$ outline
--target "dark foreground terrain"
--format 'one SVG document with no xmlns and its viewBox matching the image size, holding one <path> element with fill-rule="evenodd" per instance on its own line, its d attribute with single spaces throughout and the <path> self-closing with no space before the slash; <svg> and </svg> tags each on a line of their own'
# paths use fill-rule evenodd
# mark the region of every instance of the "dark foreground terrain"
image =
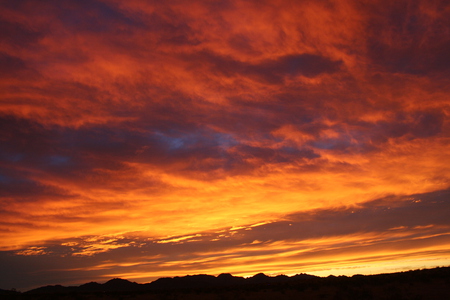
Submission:
<svg viewBox="0 0 450 300">
<path fill-rule="evenodd" d="M 337 277 L 331 276 L 324 278 L 303 274 L 290 277 L 284 276 L 269 277 L 263 274 L 258 274 L 250 278 L 235 277 L 228 274 L 222 274 L 216 277 L 208 275 L 199 275 L 170 278 L 162 278 L 147 284 L 140 284 L 121 279 L 113 279 L 103 284 L 93 282 L 77 286 L 66 287 L 58 285 L 42 287 L 22 293 L 13 291 L 0 290 L 0 299 L 31 299 L 43 299 L 80 300 L 84 299 L 95 300 L 119 299 L 124 300 L 128 299 L 139 300 L 143 299 L 158 300 L 196 299 L 201 300 L 223 300 L 228 299 L 239 300 L 274 299 L 278 300 L 287 299 L 390 299 L 401 300 L 450 299 L 450 266 L 440 268 L 419 270 L 397 273 L 362 276 L 356 275 L 351 277 L 341 276 Z"/>
</svg>

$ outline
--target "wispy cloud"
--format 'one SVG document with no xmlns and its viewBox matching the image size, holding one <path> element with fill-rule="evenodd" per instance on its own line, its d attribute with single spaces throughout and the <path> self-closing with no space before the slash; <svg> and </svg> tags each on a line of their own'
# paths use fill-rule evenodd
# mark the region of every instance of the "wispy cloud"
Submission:
<svg viewBox="0 0 450 300">
<path fill-rule="evenodd" d="M 381 272 L 387 268 L 392 271 L 405 270 L 413 265 L 424 267 L 449 264 L 447 254 L 450 248 L 450 226 L 447 216 L 449 190 L 399 197 L 395 203 L 388 197 L 368 202 L 361 206 L 320 209 L 310 212 L 287 215 L 281 220 L 244 226 L 220 228 L 216 230 L 160 239 L 150 239 L 131 233 L 118 236 L 89 236 L 58 241 L 49 241 L 40 247 L 32 246 L 12 252 L 4 252 L 26 271 L 27 276 L 33 276 L 32 268 L 26 266 L 29 257 L 38 263 L 53 259 L 59 262 L 52 268 L 42 268 L 38 271 L 47 281 L 56 280 L 61 276 L 78 276 L 84 280 L 101 280 L 115 276 L 133 279 L 142 282 L 150 281 L 162 276 L 207 273 L 216 275 L 226 272 L 246 277 L 261 272 L 269 274 L 287 274 L 308 273 L 320 275 L 338 274 L 371 273 Z"/>
</svg>

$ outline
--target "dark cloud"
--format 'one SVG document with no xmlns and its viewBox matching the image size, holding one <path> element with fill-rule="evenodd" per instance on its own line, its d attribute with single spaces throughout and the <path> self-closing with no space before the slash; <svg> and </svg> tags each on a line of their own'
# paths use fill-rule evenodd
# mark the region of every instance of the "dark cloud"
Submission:
<svg viewBox="0 0 450 300">
<path fill-rule="evenodd" d="M 323 131 L 330 130 L 338 135 L 331 137 L 324 136 L 315 138 L 308 144 L 314 148 L 325 149 L 340 152 L 366 152 L 381 151 L 385 143 L 392 138 L 397 138 L 406 137 L 410 139 L 425 138 L 433 137 L 439 135 L 442 131 L 444 125 L 445 115 L 442 111 L 436 110 L 424 110 L 407 113 L 405 112 L 398 112 L 391 119 L 374 122 L 363 122 L 359 120 L 348 120 L 348 123 L 342 123 L 331 126 L 326 126 L 320 123 L 306 123 L 295 128 L 306 134 L 318 136 Z"/>
<path fill-rule="evenodd" d="M 153 14 L 145 20 L 145 25 L 148 30 L 156 34 L 156 44 L 163 46 L 171 45 L 178 46 L 194 46 L 202 43 L 201 38 L 189 24 L 184 15 L 169 9 L 164 9 Z"/>
<path fill-rule="evenodd" d="M 53 199 L 70 198 L 71 196 L 68 192 L 53 186 L 45 185 L 39 182 L 28 179 L 22 176 L 18 177 L 12 177 L 8 175 L 0 174 L 0 200 L 5 206 L 12 202 L 17 203 L 27 201 L 39 202 L 44 198 L 47 199 Z"/>
<path fill-rule="evenodd" d="M 372 36 L 368 41 L 370 56 L 376 64 L 380 65 L 392 72 L 399 72 L 420 75 L 424 75 L 436 72 L 447 72 L 450 67 L 450 60 L 447 54 L 450 50 L 450 42 L 444 20 L 449 19 L 448 4 L 443 1 L 432 1 L 425 3 L 405 1 L 397 1 L 386 6 L 377 5 L 370 7 L 379 13 L 376 17 L 372 18 L 369 27 Z"/>
<path fill-rule="evenodd" d="M 141 25 L 143 24 L 128 16 L 113 6 L 103 1 L 80 1 L 66 0 L 59 2 L 57 6 L 52 7 L 56 10 L 61 21 L 68 29 L 79 32 L 81 31 L 94 32 L 109 32 L 120 33 L 120 31 L 116 31 L 124 25 L 128 26 Z"/>
<path fill-rule="evenodd" d="M 441 133 L 444 123 L 446 115 L 442 111 L 438 110 L 427 110 L 429 111 L 424 111 L 416 113 L 415 116 L 412 128 L 412 132 L 415 136 L 423 138 L 431 137 Z"/>
<path fill-rule="evenodd" d="M 444 122 L 445 116 L 442 111 L 434 110 L 424 110 L 410 113 L 401 112 L 397 113 L 393 119 L 389 121 L 382 121 L 375 123 L 361 124 L 361 132 L 368 132 L 367 136 L 371 141 L 380 146 L 390 138 L 397 138 L 407 136 L 412 139 L 417 138 L 424 138 L 436 136 L 441 132 Z"/>
<path fill-rule="evenodd" d="M 31 71 L 23 60 L 18 57 L 12 56 L 5 53 L 0 52 L 0 78 L 18 78 L 22 77 Z"/>
<path fill-rule="evenodd" d="M 70 173 L 70 169 L 82 168 L 82 164 L 76 164 L 80 162 L 78 154 L 71 144 L 64 144 L 64 140 L 62 137 L 64 130 L 55 126 L 53 127 L 46 127 L 38 123 L 25 119 L 21 119 L 9 116 L 3 116 L 0 120 L 0 138 L 3 142 L 0 148 L 0 158 L 3 162 L 3 166 L 8 168 L 11 172 L 20 173 L 24 176 L 23 180 L 32 173 L 31 169 L 61 173 L 61 175 Z"/>
<path fill-rule="evenodd" d="M 367 202 L 359 206 L 344 208 L 340 207 L 332 210 L 322 209 L 310 212 L 287 215 L 284 221 L 279 221 L 255 227 L 250 231 L 241 230 L 241 233 L 245 235 L 245 239 L 250 243 L 254 240 L 267 241 L 275 241 L 317 238 L 329 236 L 340 236 L 365 232 L 385 232 L 393 228 L 411 229 L 415 227 L 431 225 L 438 227 L 443 225 L 442 232 L 447 232 L 449 224 L 447 217 L 447 212 L 450 207 L 449 190 L 442 190 L 435 192 L 397 197 L 393 203 L 393 197 L 388 197 Z"/>
<path fill-rule="evenodd" d="M 22 24 L 18 23 L 14 23 L 9 21 L 0 19 L 0 39 L 3 43 L 17 47 L 23 47 L 36 46 L 35 44 L 44 36 L 43 34 L 30 28 L 28 28 Z"/>
<path fill-rule="evenodd" d="M 253 46 L 253 42 L 251 38 L 245 35 L 241 34 L 237 34 L 230 37 L 229 42 L 230 46 L 235 49 L 246 54 L 258 56 L 262 54 L 261 51 L 260 51 Z"/>
<path fill-rule="evenodd" d="M 0 138 L 6 142 L 0 148 L 0 156 L 12 171 L 19 165 L 36 170 L 41 170 L 62 178 L 80 179 L 94 173 L 99 169 L 120 171 L 126 169 L 124 162 L 136 162 L 159 166 L 166 166 L 183 162 L 184 167 L 177 171 L 186 172 L 208 172 L 216 170 L 224 170 L 232 172 L 247 172 L 266 163 L 285 163 L 307 159 L 313 159 L 320 156 L 312 150 L 293 147 L 284 147 L 277 149 L 270 148 L 266 146 L 250 146 L 240 143 L 233 135 L 217 132 L 203 128 L 196 128 L 176 129 L 173 125 L 171 130 L 163 131 L 157 127 L 139 131 L 131 130 L 126 127 L 95 126 L 74 129 L 57 126 L 46 126 L 28 120 L 5 116 L 1 120 Z M 248 163 L 246 159 L 257 159 L 258 162 Z"/>
<path fill-rule="evenodd" d="M 308 77 L 315 77 L 322 74 L 329 73 L 334 73 L 338 71 L 342 65 L 342 61 L 334 61 L 326 57 L 319 55 L 306 53 L 304 54 L 297 54 L 282 56 L 276 59 L 263 60 L 258 62 L 247 62 L 239 61 L 230 57 L 220 56 L 216 54 L 208 52 L 203 52 L 188 56 L 185 58 L 194 61 L 208 64 L 211 72 L 216 73 L 220 73 L 229 77 L 234 77 L 245 76 L 264 83 L 275 84 L 281 84 L 287 78 L 302 75 Z"/>
<path fill-rule="evenodd" d="M 235 113 L 235 121 L 217 119 L 219 123 L 241 125 L 244 130 L 234 135 L 216 132 L 193 125 L 183 128 L 183 122 L 178 130 L 174 122 L 167 130 L 163 130 L 165 122 L 164 117 L 157 118 L 141 125 L 147 127 L 145 130 L 118 126 L 94 126 L 75 129 L 54 126 L 46 127 L 28 120 L 11 117 L 2 118 L 0 137 L 5 143 L 0 147 L 2 160 L 13 169 L 19 164 L 66 178 L 82 178 L 96 169 L 124 170 L 123 162 L 136 162 L 159 166 L 184 162 L 184 167 L 177 171 L 200 172 L 208 172 L 216 170 L 223 170 L 231 172 L 247 172 L 266 163 L 296 163 L 321 157 L 313 149 L 323 149 L 341 152 L 345 151 L 362 152 L 378 150 L 389 138 L 396 138 L 409 134 L 414 137 L 424 138 L 438 134 L 443 126 L 444 114 L 439 111 L 427 111 L 400 115 L 390 122 L 366 123 L 350 124 L 352 131 L 345 125 L 326 126 L 313 121 L 312 116 L 295 116 L 295 120 L 300 124 L 296 128 L 305 134 L 315 138 L 302 147 L 293 144 L 275 148 L 266 145 L 252 146 L 238 141 L 259 128 L 258 124 L 266 122 L 263 126 L 269 127 L 268 131 L 275 130 L 284 123 L 287 119 L 275 120 L 270 115 L 274 106 L 261 106 L 258 111 L 245 110 Z M 270 134 L 264 133 L 259 137 L 271 142 L 283 141 Z M 337 133 L 336 137 L 320 136 L 321 132 L 328 129 Z M 168 105 L 171 115 L 177 114 L 178 109 Z M 251 163 L 247 159 L 258 159 Z M 180 113 L 180 121 L 184 116 Z"/>
<path fill-rule="evenodd" d="M 246 145 L 240 145 L 235 148 L 236 152 L 243 158 L 256 158 L 261 160 L 266 163 L 275 163 L 292 162 L 297 160 L 318 158 L 321 156 L 310 149 L 300 149 L 292 147 L 284 147 L 277 149 L 259 147 L 255 147 Z"/>
<path fill-rule="evenodd" d="M 274 75 L 279 77 L 280 79 L 285 76 L 290 76 L 303 75 L 307 77 L 315 77 L 324 73 L 333 73 L 339 70 L 342 63 L 341 61 L 334 61 L 320 55 L 308 54 L 301 54 L 297 55 L 289 55 L 281 57 L 277 60 L 265 61 L 257 65 L 249 68 L 250 70 L 262 78 L 266 78 L 268 82 L 272 81 L 276 82 L 277 80 Z"/>
</svg>

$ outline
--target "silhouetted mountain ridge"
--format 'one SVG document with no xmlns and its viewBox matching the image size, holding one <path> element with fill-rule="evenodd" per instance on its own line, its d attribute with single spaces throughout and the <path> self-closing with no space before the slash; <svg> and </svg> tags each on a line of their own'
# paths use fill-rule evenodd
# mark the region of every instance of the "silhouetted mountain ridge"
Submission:
<svg viewBox="0 0 450 300">
<path fill-rule="evenodd" d="M 0 296 L 14 296 L 19 294 L 21 293 L 14 290 L 8 290 L 0 289 Z"/>
<path fill-rule="evenodd" d="M 50 285 L 30 290 L 25 293 L 30 294 L 47 294 L 62 293 L 85 292 L 112 292 L 135 291 L 160 290 L 173 289 L 194 289 L 236 286 L 247 285 L 252 285 L 276 283 L 291 280 L 318 278 L 320 277 L 306 274 L 301 274 L 290 277 L 285 275 L 281 275 L 274 277 L 270 277 L 260 272 L 252 277 L 246 278 L 232 275 L 227 273 L 224 273 L 217 276 L 203 274 L 171 277 L 163 277 L 149 283 L 141 284 L 124 279 L 116 278 L 110 280 L 103 284 L 92 282 L 86 283 L 79 286 L 70 286 L 66 287 L 59 285 Z"/>
<path fill-rule="evenodd" d="M 79 286 L 70 286 L 66 287 L 60 285 L 46 286 L 31 290 L 21 294 L 28 295 L 90 293 L 96 293 L 151 292 L 157 293 L 167 291 L 208 291 L 217 292 L 235 289 L 253 290 L 254 291 L 264 289 L 278 290 L 289 289 L 303 290 L 313 288 L 320 288 L 326 286 L 339 286 L 383 285 L 397 283 L 430 282 L 434 280 L 445 280 L 450 283 L 450 267 L 442 267 L 440 268 L 428 269 L 386 274 L 371 275 L 337 276 L 319 277 L 306 274 L 298 274 L 290 277 L 285 275 L 280 275 L 273 277 L 260 273 L 248 278 L 240 277 L 225 273 L 215 276 L 203 274 L 161 278 L 149 283 L 141 284 L 124 279 L 116 278 L 110 280 L 102 284 L 94 282 L 90 282 Z M 17 292 L 0 290 L 0 295 L 12 294 Z"/>
</svg>

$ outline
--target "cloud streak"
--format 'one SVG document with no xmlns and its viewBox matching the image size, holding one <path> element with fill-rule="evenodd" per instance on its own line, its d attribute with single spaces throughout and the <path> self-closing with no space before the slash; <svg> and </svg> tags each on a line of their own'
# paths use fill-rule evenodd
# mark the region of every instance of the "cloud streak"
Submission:
<svg viewBox="0 0 450 300">
<path fill-rule="evenodd" d="M 450 225 L 447 218 L 449 189 L 435 192 L 397 197 L 394 204 L 391 196 L 368 202 L 358 206 L 315 210 L 310 212 L 287 215 L 281 220 L 275 220 L 262 224 L 253 224 L 237 227 L 225 227 L 215 231 L 200 232 L 195 234 L 154 239 L 147 239 L 137 235 L 89 236 L 49 242 L 39 247 L 33 246 L 15 251 L 3 252 L 3 258 L 7 258 L 24 270 L 1 279 L 12 283 L 19 279 L 13 276 L 33 276 L 33 268 L 26 265 L 31 259 L 45 266 L 49 259 L 56 260 L 55 267 L 37 270 L 43 276 L 42 280 L 53 281 L 62 276 L 85 278 L 101 281 L 113 276 L 125 277 L 143 282 L 153 280 L 164 274 L 173 276 L 187 274 L 209 273 L 217 275 L 225 271 L 244 276 L 263 272 L 273 274 L 294 274 L 305 272 L 321 275 L 333 274 L 351 274 L 355 272 L 376 273 L 389 266 L 390 270 L 407 269 L 412 262 L 423 267 L 430 263 L 448 263 L 447 253 L 450 246 Z"/>
</svg>

